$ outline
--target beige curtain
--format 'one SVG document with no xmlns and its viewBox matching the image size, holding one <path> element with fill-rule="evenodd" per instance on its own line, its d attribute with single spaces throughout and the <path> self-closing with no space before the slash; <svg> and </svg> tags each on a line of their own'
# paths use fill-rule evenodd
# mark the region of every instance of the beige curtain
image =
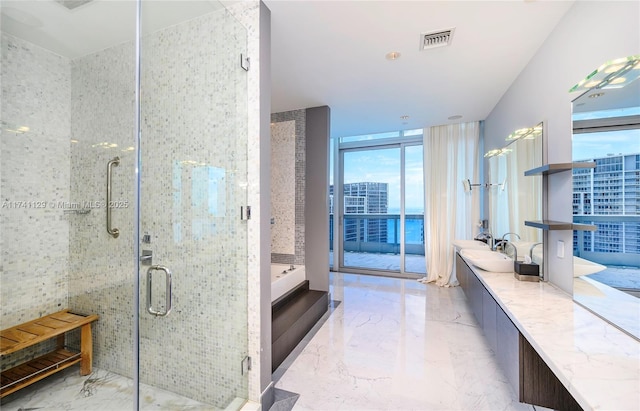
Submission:
<svg viewBox="0 0 640 411">
<path fill-rule="evenodd" d="M 479 133 L 479 122 L 471 122 L 458 124 L 425 128 L 423 133 L 424 155 L 425 209 L 425 255 L 427 266 L 427 275 L 421 282 L 433 282 L 440 286 L 453 286 L 458 285 L 453 269 L 454 253 L 452 243 L 453 239 L 472 239 L 479 223 L 479 210 L 481 190 L 475 188 L 469 193 L 465 193 L 462 181 L 468 177 L 473 184 L 479 181 L 478 151 Z"/>
</svg>

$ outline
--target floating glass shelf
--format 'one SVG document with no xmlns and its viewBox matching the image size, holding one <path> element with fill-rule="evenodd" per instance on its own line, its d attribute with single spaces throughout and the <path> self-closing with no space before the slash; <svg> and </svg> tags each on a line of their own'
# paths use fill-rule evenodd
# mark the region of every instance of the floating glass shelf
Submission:
<svg viewBox="0 0 640 411">
<path fill-rule="evenodd" d="M 596 164 L 595 162 L 574 162 L 572 163 L 559 163 L 549 164 L 539 167 L 525 171 L 524 175 L 527 176 L 542 175 L 546 175 L 553 174 L 561 172 L 568 171 L 575 169 L 582 169 L 595 168 Z"/>
<path fill-rule="evenodd" d="M 550 220 L 538 220 L 534 221 L 525 221 L 525 226 L 533 227 L 538 228 L 545 230 L 566 230 L 589 231 L 596 231 L 597 229 L 596 225 L 582 224 L 578 224 L 570 222 L 562 222 Z"/>
</svg>

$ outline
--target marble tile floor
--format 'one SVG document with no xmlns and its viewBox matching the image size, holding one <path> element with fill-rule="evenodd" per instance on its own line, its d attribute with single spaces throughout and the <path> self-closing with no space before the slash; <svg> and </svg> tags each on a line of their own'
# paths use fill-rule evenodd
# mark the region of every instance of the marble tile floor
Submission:
<svg viewBox="0 0 640 411">
<path fill-rule="evenodd" d="M 495 355 L 488 347 L 459 287 L 441 288 L 431 284 L 427 285 L 411 280 L 339 273 L 331 273 L 331 299 L 341 301 L 310 334 L 274 374 L 275 387 L 300 394 L 292 410 L 535 410 L 533 406 L 520 404 L 497 364 Z"/>
<path fill-rule="evenodd" d="M 350 267 L 374 270 L 400 271 L 400 254 L 394 254 L 375 253 L 359 252 L 346 252 L 344 255 L 344 263 L 346 267 Z M 405 257 L 405 271 L 408 273 L 425 275 L 426 271 L 426 261 L 424 255 L 419 255 L 407 254 Z M 333 267 L 334 260 L 333 257 L 333 251 L 330 251 L 330 267 Z"/>
<path fill-rule="evenodd" d="M 132 379 L 100 369 L 96 369 L 88 376 L 80 376 L 77 367 L 69 368 L 36 383 L 4 398 L 0 407 L 4 411 L 25 411 L 29 410 L 66 411 L 124 411 L 133 410 L 133 383 Z M 195 401 L 171 392 L 142 384 L 140 395 L 140 410 L 194 411 L 217 410 L 213 406 Z M 239 410 L 244 402 L 239 400 L 232 403 L 227 409 Z"/>
<path fill-rule="evenodd" d="M 459 287 L 443 288 L 411 280 L 331 272 L 331 297 L 334 301 L 328 312 L 274 374 L 275 388 L 300 395 L 292 406 L 293 410 L 514 410 L 534 410 L 532 406 L 520 404 L 496 363 L 496 358 L 488 347 Z M 95 370 L 91 376 L 83 377 L 73 367 L 3 399 L 2 411 L 22 411 L 32 409 L 61 410 L 132 410 L 132 380 L 101 370 Z M 141 394 L 141 410 L 213 410 L 211 406 L 144 385 Z"/>
</svg>

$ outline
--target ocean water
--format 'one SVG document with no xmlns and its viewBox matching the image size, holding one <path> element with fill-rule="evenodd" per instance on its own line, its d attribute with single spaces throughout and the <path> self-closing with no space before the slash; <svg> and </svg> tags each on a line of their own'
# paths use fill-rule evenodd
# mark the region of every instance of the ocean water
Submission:
<svg viewBox="0 0 640 411">
<path fill-rule="evenodd" d="M 418 219 L 414 218 L 405 220 L 406 227 L 405 225 L 406 244 L 424 244 L 424 224 L 422 218 Z M 387 239 L 386 243 L 391 244 L 399 244 L 400 228 L 400 222 L 398 217 L 387 218 Z M 330 213 L 330 244 L 333 245 L 333 215 Z"/>
<path fill-rule="evenodd" d="M 424 227 L 423 220 L 411 219 L 407 219 L 405 222 L 405 229 L 406 243 L 411 244 L 424 244 Z M 400 228 L 400 224 L 399 219 L 387 219 L 387 243 L 394 244 L 399 244 Z"/>
</svg>

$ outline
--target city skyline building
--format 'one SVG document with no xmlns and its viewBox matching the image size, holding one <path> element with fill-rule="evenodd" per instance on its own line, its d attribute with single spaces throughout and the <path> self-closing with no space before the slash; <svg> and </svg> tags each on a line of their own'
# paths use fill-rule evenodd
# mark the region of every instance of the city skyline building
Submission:
<svg viewBox="0 0 640 411">
<path fill-rule="evenodd" d="M 345 217 L 344 226 L 344 242 L 359 242 L 386 243 L 388 235 L 387 218 L 354 217 L 349 219 L 348 215 L 353 214 L 359 215 L 366 214 L 388 214 L 388 183 L 374 182 L 343 183 L 343 209 Z M 330 214 L 333 215 L 334 207 L 334 186 L 330 185 L 329 189 L 330 203 Z"/>
<path fill-rule="evenodd" d="M 640 153 L 612 155 L 591 159 L 596 163 L 596 167 L 591 169 L 573 169 L 573 208 L 574 222 L 597 225 L 597 231 L 574 231 L 574 255 L 583 256 L 603 264 L 639 266 L 638 257 L 640 253 Z"/>
</svg>

